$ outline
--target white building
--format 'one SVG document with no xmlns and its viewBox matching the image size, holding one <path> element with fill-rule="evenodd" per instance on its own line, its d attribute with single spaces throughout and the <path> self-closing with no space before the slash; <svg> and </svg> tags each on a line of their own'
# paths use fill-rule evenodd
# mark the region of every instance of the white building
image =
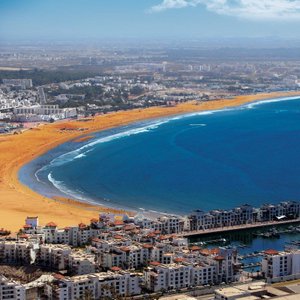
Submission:
<svg viewBox="0 0 300 300">
<path fill-rule="evenodd" d="M 72 252 L 68 257 L 68 268 L 71 273 L 78 275 L 88 274 L 95 273 L 96 269 L 95 257 L 96 256 L 87 254 L 80 252 Z"/>
<path fill-rule="evenodd" d="M 53 298 L 59 300 L 64 300 L 83 299 L 85 295 L 89 295 L 93 299 L 102 299 L 105 297 L 111 297 L 113 300 L 116 296 L 123 297 L 137 295 L 141 294 L 140 282 L 141 284 L 141 277 L 135 273 L 126 272 L 122 271 L 117 273 L 110 272 L 102 273 L 97 273 L 73 277 L 59 278 L 54 283 L 49 291 Z"/>
<path fill-rule="evenodd" d="M 38 252 L 37 259 L 37 263 L 45 267 L 51 268 L 51 269 L 60 271 L 61 270 L 66 270 L 68 267 L 69 255 L 71 254 L 72 250 L 69 246 L 65 245 L 59 245 L 43 244 L 45 245 L 40 245 L 40 248 Z"/>
<path fill-rule="evenodd" d="M 185 230 L 203 230 L 213 228 L 246 224 L 252 224 L 252 223 L 269 221 L 280 220 L 288 218 L 291 219 L 299 218 L 300 214 L 300 201 L 286 201 L 275 205 L 271 204 L 267 204 L 263 205 L 259 208 L 255 208 L 250 205 L 245 204 L 239 207 L 234 208 L 230 210 L 214 210 L 207 212 L 201 210 L 197 210 L 191 213 L 185 223 Z"/>
<path fill-rule="evenodd" d="M 245 300 L 256 300 L 267 299 L 294 300 L 298 300 L 299 296 L 298 292 L 290 289 L 288 283 L 284 290 L 279 287 L 277 288 L 271 285 L 267 285 L 264 281 L 256 281 L 256 282 L 252 282 L 245 284 L 240 284 L 233 286 L 228 286 L 214 290 L 215 295 L 214 298 L 216 300 L 238 300 L 236 299 Z"/>
<path fill-rule="evenodd" d="M 20 241 L 16 242 L 12 241 L 1 241 L 0 244 L 0 262 L 5 263 L 19 263 L 30 264 L 35 262 L 37 248 L 35 244 L 30 242 L 24 241 Z"/>
<path fill-rule="evenodd" d="M 32 88 L 33 84 L 32 83 L 32 79 L 3 79 L 3 84 L 7 85 L 16 86 L 20 86 L 24 89 L 28 88 Z"/>
<path fill-rule="evenodd" d="M 279 252 L 275 250 L 270 249 L 265 251 L 265 255 L 262 260 L 262 272 L 269 283 L 270 282 L 276 282 L 291 279 L 296 279 L 300 278 L 300 250 L 286 251 Z"/>
<path fill-rule="evenodd" d="M 145 266 L 150 260 L 150 248 L 146 246 L 144 247 L 140 245 L 129 245 L 127 246 L 113 247 L 108 251 L 99 251 L 98 256 L 98 262 L 102 267 L 107 268 L 111 268 L 116 266 L 125 269 L 130 269 L 134 268 L 136 269 Z"/>
<path fill-rule="evenodd" d="M 143 228 L 147 228 L 160 231 L 164 234 L 181 233 L 184 229 L 185 219 L 184 217 L 172 216 L 162 216 L 157 219 L 153 220 L 145 217 L 141 214 L 138 214 L 134 219 L 134 223 Z"/>
<path fill-rule="evenodd" d="M 27 217 L 25 221 L 25 224 L 31 226 L 33 228 L 37 228 L 39 225 L 39 221 L 38 217 Z"/>
<path fill-rule="evenodd" d="M 147 288 L 151 291 L 156 292 L 164 290 L 177 289 L 181 289 L 192 285 L 191 276 L 193 267 L 191 265 L 171 264 L 161 264 L 157 262 L 153 262 L 149 264 L 153 266 L 145 269 L 144 274 L 145 283 Z"/>
<path fill-rule="evenodd" d="M 174 260 L 179 263 L 166 264 L 162 264 L 155 262 L 150 263 L 151 266 L 144 270 L 144 276 L 145 282 L 147 289 L 153 292 L 165 291 L 173 289 L 180 289 L 192 286 L 199 286 L 216 282 L 216 275 L 217 264 L 197 263 L 198 264 L 186 263 L 182 258 L 178 258 Z"/>
<path fill-rule="evenodd" d="M 0 276 L 0 299 L 3 300 L 10 300 L 8 299 L 17 300 L 26 300 L 26 291 L 25 287 L 18 283 L 13 281 L 8 280 L 7 278 L 1 275 Z"/>
<path fill-rule="evenodd" d="M 92 238 L 97 237 L 100 233 L 100 229 L 95 229 L 82 223 L 77 226 L 73 226 L 62 228 L 63 229 L 58 228 L 56 224 L 50 221 L 46 226 L 42 228 L 42 231 L 45 236 L 45 242 L 48 243 L 61 244 L 65 244 L 69 245 L 76 246 L 84 245 L 91 241 Z"/>
<path fill-rule="evenodd" d="M 43 120 L 43 119 L 47 120 L 51 118 L 56 119 L 61 119 L 74 117 L 78 114 L 75 108 L 65 108 L 61 109 L 58 105 L 42 105 L 38 104 L 36 105 L 29 106 L 15 107 L 13 111 L 13 112 L 17 120 L 26 120 L 37 119 Z"/>
</svg>

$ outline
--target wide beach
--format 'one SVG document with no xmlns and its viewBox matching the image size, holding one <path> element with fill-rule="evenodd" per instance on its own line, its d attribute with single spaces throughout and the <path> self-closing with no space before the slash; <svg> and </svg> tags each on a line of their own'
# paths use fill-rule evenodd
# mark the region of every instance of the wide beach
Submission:
<svg viewBox="0 0 300 300">
<path fill-rule="evenodd" d="M 290 96 L 295 96 L 300 94 L 299 92 L 290 92 L 288 93 L 280 93 L 262 94 L 246 96 L 240 96 L 232 99 L 220 100 L 198 103 L 194 102 L 190 102 L 171 107 L 155 107 L 144 109 L 139 109 L 128 111 L 121 111 L 84 120 L 70 121 L 65 121 L 51 124 L 41 125 L 35 128 L 24 131 L 22 134 L 0 136 L 0 227 L 14 231 L 18 230 L 24 223 L 26 216 L 34 216 L 38 215 L 42 224 L 50 221 L 54 221 L 60 226 L 72 225 L 81 222 L 88 222 L 91 218 L 96 217 L 99 211 L 107 211 L 111 209 L 79 202 L 69 199 L 52 199 L 41 196 L 20 183 L 18 179 L 18 172 L 21 167 L 36 157 L 55 147 L 60 144 L 73 139 L 78 139 L 82 141 L 81 136 L 94 132 L 128 124 L 136 121 L 198 111 L 213 110 L 222 109 L 226 107 L 238 106 L 247 103 L 260 100 Z"/>
</svg>

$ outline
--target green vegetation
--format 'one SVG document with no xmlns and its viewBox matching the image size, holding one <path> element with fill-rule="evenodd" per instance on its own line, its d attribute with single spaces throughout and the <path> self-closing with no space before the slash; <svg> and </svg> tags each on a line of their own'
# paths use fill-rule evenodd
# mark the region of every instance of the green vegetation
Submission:
<svg viewBox="0 0 300 300">
<path fill-rule="evenodd" d="M 27 283 L 37 279 L 38 278 L 46 272 L 42 272 L 38 267 L 34 266 L 15 266 L 1 265 L 0 268 L 0 274 L 12 279 L 19 281 L 23 283 Z"/>
<path fill-rule="evenodd" d="M 137 96 L 138 96 L 144 93 L 145 91 L 143 87 L 136 85 L 138 86 L 134 86 L 130 91 L 130 94 Z"/>
<path fill-rule="evenodd" d="M 103 95 L 103 88 L 100 86 L 88 86 L 84 87 L 73 87 L 69 89 L 58 89 L 54 91 L 50 92 L 52 96 L 56 96 L 60 94 L 71 94 L 78 95 L 82 94 L 85 95 L 85 99 L 89 99 L 88 100 L 97 98 L 98 97 Z"/>
<path fill-rule="evenodd" d="M 33 70 L 7 71 L 0 71 L 0 80 L 5 78 L 12 79 L 19 78 L 17 79 L 31 78 L 34 85 L 41 85 L 53 83 L 57 83 L 65 81 L 76 80 L 83 79 L 88 77 L 92 77 L 100 74 L 95 72 L 76 70 L 77 71 L 71 70 L 63 70 L 59 69 L 55 70 L 43 70 L 35 69 Z"/>
</svg>

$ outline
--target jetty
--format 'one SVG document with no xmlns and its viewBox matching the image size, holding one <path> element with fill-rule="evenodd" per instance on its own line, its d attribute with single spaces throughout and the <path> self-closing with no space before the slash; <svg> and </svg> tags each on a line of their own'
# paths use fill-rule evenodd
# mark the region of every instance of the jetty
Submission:
<svg viewBox="0 0 300 300">
<path fill-rule="evenodd" d="M 294 246 L 300 246 L 300 240 L 293 240 L 295 241 L 288 242 L 286 243 Z"/>
<path fill-rule="evenodd" d="M 261 265 L 261 263 L 259 262 L 255 263 L 252 263 L 244 265 L 241 266 L 241 269 L 247 269 L 251 268 L 260 267 Z"/>
<path fill-rule="evenodd" d="M 262 252 L 254 252 L 243 255 L 238 255 L 238 259 L 241 260 L 247 259 L 251 258 L 260 257 L 264 255 L 264 251 L 260 251 Z"/>
<path fill-rule="evenodd" d="M 189 237 L 196 236 L 200 236 L 214 234 L 219 233 L 221 234 L 225 232 L 231 232 L 247 230 L 260 228 L 271 227 L 294 224 L 300 224 L 300 218 L 296 218 L 298 219 L 285 220 L 277 221 L 259 222 L 248 224 L 235 225 L 231 226 L 226 226 L 207 229 L 196 230 L 192 231 L 188 231 L 180 233 L 179 236 L 188 238 Z"/>
</svg>

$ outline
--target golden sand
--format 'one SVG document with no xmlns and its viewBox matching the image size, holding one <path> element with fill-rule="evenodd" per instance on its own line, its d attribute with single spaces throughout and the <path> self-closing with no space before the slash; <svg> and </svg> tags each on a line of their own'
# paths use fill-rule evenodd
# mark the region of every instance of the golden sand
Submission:
<svg viewBox="0 0 300 300">
<path fill-rule="evenodd" d="M 65 121 L 49 124 L 41 125 L 37 128 L 24 131 L 22 134 L 14 135 L 4 135 L 0 136 L 0 228 L 16 231 L 24 225 L 24 221 L 27 216 L 38 215 L 42 225 L 52 220 L 60 226 L 74 225 L 82 222 L 87 223 L 92 217 L 97 217 L 99 211 L 116 211 L 112 209 L 78 202 L 71 199 L 66 199 L 60 198 L 50 199 L 38 194 L 22 184 L 18 180 L 18 171 L 22 166 L 38 156 L 55 147 L 60 144 L 70 140 L 80 141 L 83 134 L 89 134 L 96 131 L 107 129 L 128 124 L 132 122 L 153 118 L 198 111 L 212 110 L 241 105 L 247 103 L 254 101 L 279 97 L 299 95 L 300 93 L 292 92 L 287 93 L 280 93 L 262 94 L 247 96 L 241 96 L 231 99 L 210 101 L 199 103 L 193 101 L 172 107 L 154 107 L 143 109 L 136 109 L 128 111 L 122 111 L 99 116 L 85 120 Z"/>
</svg>

